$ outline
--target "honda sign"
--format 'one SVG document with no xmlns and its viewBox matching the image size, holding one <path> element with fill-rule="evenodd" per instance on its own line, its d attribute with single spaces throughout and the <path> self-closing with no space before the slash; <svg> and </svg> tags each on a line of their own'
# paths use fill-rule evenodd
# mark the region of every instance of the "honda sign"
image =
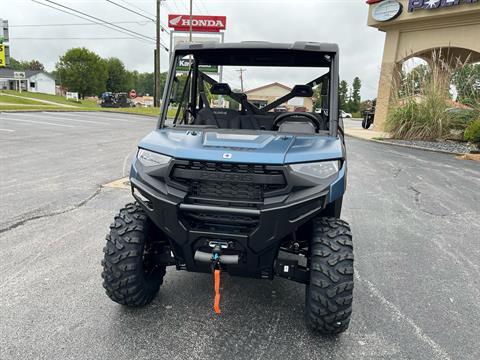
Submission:
<svg viewBox="0 0 480 360">
<path fill-rule="evenodd" d="M 226 16 L 207 16 L 193 15 L 192 18 L 192 31 L 199 32 L 219 32 L 226 29 Z M 168 19 L 168 25 L 172 28 L 177 31 L 190 31 L 190 15 L 177 15 L 169 14 Z"/>
</svg>

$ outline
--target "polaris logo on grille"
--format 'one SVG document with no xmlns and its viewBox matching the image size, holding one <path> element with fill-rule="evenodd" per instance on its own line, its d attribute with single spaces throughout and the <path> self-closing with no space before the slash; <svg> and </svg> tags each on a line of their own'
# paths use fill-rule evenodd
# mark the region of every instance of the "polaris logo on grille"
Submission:
<svg viewBox="0 0 480 360">
<path fill-rule="evenodd" d="M 230 159 L 232 158 L 232 154 L 230 153 L 224 153 L 223 156 L 224 159 Z"/>
<path fill-rule="evenodd" d="M 248 174 L 228 173 L 215 172 L 201 171 L 199 175 L 200 175 L 199 178 L 203 180 L 209 180 L 222 181 L 235 182 L 250 183 L 254 181 L 254 177 L 253 176 Z"/>
</svg>

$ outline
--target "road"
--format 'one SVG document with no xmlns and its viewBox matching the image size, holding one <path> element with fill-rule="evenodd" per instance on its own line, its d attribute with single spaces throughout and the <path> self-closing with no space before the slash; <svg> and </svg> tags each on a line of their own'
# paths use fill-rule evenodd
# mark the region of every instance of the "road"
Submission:
<svg viewBox="0 0 480 360">
<path fill-rule="evenodd" d="M 0 333 L 0 359 L 11 359 L 310 359 L 480 359 L 480 319 L 480 165 L 476 162 L 458 160 L 448 155 L 396 147 L 348 138 L 349 180 L 343 216 L 351 224 L 355 247 L 355 291 L 352 322 L 349 331 L 336 338 L 322 338 L 306 331 L 303 324 L 304 286 L 280 278 L 273 281 L 223 277 L 222 316 L 212 314 L 212 284 L 209 275 L 169 271 L 159 296 L 147 307 L 135 310 L 123 308 L 107 299 L 101 284 L 101 261 L 105 235 L 117 209 L 132 199 L 128 190 L 101 186 L 126 175 L 137 141 L 154 127 L 155 120 L 146 117 L 100 113 L 0 113 Z"/>
</svg>

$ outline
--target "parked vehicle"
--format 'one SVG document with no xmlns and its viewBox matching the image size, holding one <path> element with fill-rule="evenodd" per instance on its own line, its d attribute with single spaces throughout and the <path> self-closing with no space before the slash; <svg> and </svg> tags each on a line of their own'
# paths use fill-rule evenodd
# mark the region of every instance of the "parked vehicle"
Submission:
<svg viewBox="0 0 480 360">
<path fill-rule="evenodd" d="M 352 118 L 352 114 L 350 113 L 348 113 L 342 110 L 340 110 L 340 117 L 343 118 Z"/>
<path fill-rule="evenodd" d="M 307 327 L 324 334 L 339 334 L 348 328 L 352 311 L 353 281 L 353 252 L 352 235 L 348 223 L 340 219 L 344 192 L 346 188 L 347 162 L 343 127 L 339 119 L 338 96 L 339 63 L 338 46 L 334 44 L 297 42 L 293 44 L 277 44 L 262 42 L 223 44 L 179 44 L 173 54 L 159 119 L 156 128 L 141 141 L 131 168 L 130 179 L 134 201 L 121 209 L 110 228 L 104 253 L 102 276 L 107 295 L 115 302 L 132 307 L 143 306 L 151 302 L 159 290 L 168 267 L 178 270 L 211 273 L 214 281 L 214 311 L 220 313 L 220 273 L 270 280 L 279 277 L 306 284 L 305 319 Z M 198 64 L 239 68 L 261 66 L 264 72 L 269 68 L 278 73 L 277 67 L 282 67 L 282 77 L 292 68 L 318 72 L 318 77 L 304 84 L 296 84 L 289 93 L 260 109 L 249 101 L 244 93 L 233 92 L 229 84 L 219 83 L 202 71 Z M 297 97 L 313 98 L 313 86 L 321 86 L 323 109 L 322 113 L 302 112 L 272 112 L 278 107 Z M 206 94 L 220 97 L 239 104 L 239 108 L 214 108 Z M 182 83 L 176 77 L 177 64 L 184 58 L 191 59 L 188 74 Z M 170 104 L 175 104 L 176 114 L 173 118 L 166 116 L 173 113 Z"/>
<path fill-rule="evenodd" d="M 373 107 L 373 108 L 369 110 L 365 110 L 363 114 L 362 127 L 362 128 L 367 129 L 369 129 L 372 124 L 374 123 L 375 111 L 375 107 Z"/>
<path fill-rule="evenodd" d="M 294 108 L 294 112 L 306 112 L 309 110 L 306 107 L 302 106 L 298 106 Z"/>
<path fill-rule="evenodd" d="M 106 108 L 119 108 L 134 107 L 135 105 L 130 99 L 127 94 L 128 93 L 118 93 L 104 92 L 101 97 L 101 101 L 100 106 Z"/>
<path fill-rule="evenodd" d="M 288 108 L 285 106 L 279 106 L 275 108 L 274 111 L 274 112 L 279 113 L 284 112 L 288 112 Z"/>
</svg>

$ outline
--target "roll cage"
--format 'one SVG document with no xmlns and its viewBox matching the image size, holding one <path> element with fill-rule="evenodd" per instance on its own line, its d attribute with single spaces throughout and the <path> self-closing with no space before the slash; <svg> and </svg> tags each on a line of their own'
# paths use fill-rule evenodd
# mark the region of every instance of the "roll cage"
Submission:
<svg viewBox="0 0 480 360">
<path fill-rule="evenodd" d="M 167 111 L 172 99 L 172 93 L 176 80 L 176 67 L 180 60 L 186 56 L 190 57 L 190 66 L 185 84 L 181 92 L 179 105 L 174 118 L 173 126 L 188 125 L 187 117 L 195 117 L 199 110 L 206 106 L 205 83 L 211 86 L 219 83 L 201 70 L 201 65 L 234 66 L 306 67 L 328 68 L 327 73 L 310 81 L 304 85 L 313 88 L 321 85 L 322 107 L 323 112 L 328 118 L 329 136 L 338 136 L 339 109 L 338 104 L 338 88 L 339 82 L 338 67 L 338 46 L 333 44 L 299 42 L 292 44 L 277 44 L 258 42 L 248 42 L 235 44 L 201 44 L 191 43 L 178 45 L 171 59 L 169 76 L 166 83 L 159 120 L 157 126 L 163 129 L 167 116 Z M 262 108 L 256 106 L 248 100 L 246 94 L 235 92 L 225 94 L 241 104 L 243 109 L 257 115 L 263 115 L 299 95 L 293 90 L 292 91 Z M 185 109 L 182 114 L 181 108 Z"/>
</svg>

